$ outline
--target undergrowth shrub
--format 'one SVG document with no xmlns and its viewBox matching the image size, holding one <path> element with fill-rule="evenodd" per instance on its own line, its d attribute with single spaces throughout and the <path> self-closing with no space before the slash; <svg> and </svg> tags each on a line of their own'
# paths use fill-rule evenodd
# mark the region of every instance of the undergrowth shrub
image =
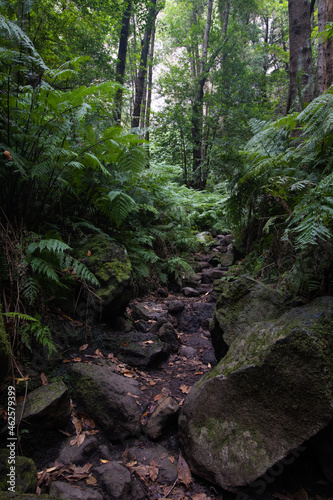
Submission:
<svg viewBox="0 0 333 500">
<path fill-rule="evenodd" d="M 306 107 L 301 113 L 295 113 L 270 124 L 253 120 L 252 125 L 255 134 L 248 144 L 244 153 L 244 164 L 233 184 L 232 193 L 227 203 L 229 219 L 237 235 L 238 243 L 244 254 L 250 254 L 247 259 L 249 266 L 258 275 L 277 282 L 293 292 L 311 296 L 333 292 L 333 261 L 332 257 L 333 229 L 333 89 L 331 88 Z"/>
</svg>

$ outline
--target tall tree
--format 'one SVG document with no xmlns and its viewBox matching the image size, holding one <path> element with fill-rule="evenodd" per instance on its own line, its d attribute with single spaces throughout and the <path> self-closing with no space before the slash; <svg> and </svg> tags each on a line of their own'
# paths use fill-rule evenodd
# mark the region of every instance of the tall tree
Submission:
<svg viewBox="0 0 333 500">
<path fill-rule="evenodd" d="M 151 36 L 155 24 L 156 18 L 158 12 L 156 4 L 157 0 L 151 0 L 148 12 L 143 40 L 140 60 L 140 64 L 138 72 L 135 83 L 135 97 L 134 102 L 133 115 L 131 123 L 131 128 L 138 128 L 140 123 L 141 107 L 143 102 L 145 86 L 147 71 L 148 56 L 150 44 Z"/>
<path fill-rule="evenodd" d="M 314 78 L 312 58 L 311 35 L 311 4 L 309 0 L 288 0 L 289 16 L 289 33 L 290 49 L 289 72 L 289 92 L 286 107 L 286 114 L 292 109 L 302 109 L 306 103 L 310 103 L 313 98 L 314 86 Z"/>
<path fill-rule="evenodd" d="M 129 33 L 130 21 L 132 4 L 132 0 L 126 0 L 122 20 L 122 25 L 121 29 L 119 42 L 117 63 L 116 72 L 116 80 L 121 86 L 117 91 L 115 96 L 116 116 L 116 120 L 120 125 L 121 119 L 122 108 L 123 88 L 126 65 L 127 52 Z"/>
<path fill-rule="evenodd" d="M 329 38 L 325 40 L 320 39 L 318 51 L 318 84 L 319 92 L 321 93 L 329 88 L 333 82 L 333 44 L 332 39 Z M 323 32 L 328 22 L 333 22 L 333 2 L 330 0 L 318 0 L 318 25 L 319 33 Z"/>
</svg>

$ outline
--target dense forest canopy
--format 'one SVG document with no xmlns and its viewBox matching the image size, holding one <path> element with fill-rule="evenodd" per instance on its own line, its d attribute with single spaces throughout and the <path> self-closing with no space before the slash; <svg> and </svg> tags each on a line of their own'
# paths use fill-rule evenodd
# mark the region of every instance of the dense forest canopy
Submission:
<svg viewBox="0 0 333 500">
<path fill-rule="evenodd" d="M 138 286 L 151 280 L 163 283 L 191 269 L 184 255 L 196 246 L 195 232 L 232 230 L 244 273 L 279 284 L 292 292 L 308 296 L 332 293 L 332 235 L 333 195 L 332 191 L 333 77 L 333 9 L 330 0 L 109 0 L 105 1 L 67 0 L 1 0 L 0 5 L 1 56 L 0 61 L 0 147 L 0 228 L 1 234 L 0 275 L 4 310 L 11 313 L 30 314 L 38 319 L 47 305 L 69 295 L 79 285 L 86 294 L 96 285 L 96 278 L 76 256 L 73 243 L 89 233 L 101 233 L 127 247 Z"/>
</svg>

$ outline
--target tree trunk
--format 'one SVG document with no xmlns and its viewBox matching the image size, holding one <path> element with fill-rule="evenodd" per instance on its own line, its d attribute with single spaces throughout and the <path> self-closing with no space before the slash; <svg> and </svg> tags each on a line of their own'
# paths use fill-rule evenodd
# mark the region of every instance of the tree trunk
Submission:
<svg viewBox="0 0 333 500">
<path fill-rule="evenodd" d="M 192 132 L 193 154 L 193 179 L 192 184 L 195 189 L 203 189 L 205 186 L 202 169 L 203 158 L 201 157 L 202 147 L 203 108 L 204 86 L 207 79 L 208 68 L 207 67 L 207 60 L 209 36 L 211 26 L 211 22 L 213 5 L 213 0 L 208 0 L 206 25 L 205 26 L 202 54 L 199 69 L 199 76 L 197 84 L 197 88 L 192 107 Z"/>
<path fill-rule="evenodd" d="M 130 21 L 131 11 L 131 0 L 127 0 L 125 4 L 125 9 L 123 15 L 122 21 L 122 25 L 119 42 L 118 53 L 118 60 L 116 70 L 116 80 L 121 86 L 117 91 L 115 96 L 116 118 L 117 123 L 121 123 L 122 104 L 124 79 L 126 66 L 126 62 L 128 42 Z"/>
<path fill-rule="evenodd" d="M 327 40 L 324 42 L 320 40 L 318 52 L 318 82 L 319 92 L 321 93 L 328 89 L 333 84 L 333 45 L 331 40 Z M 333 21 L 333 4 L 331 0 L 318 0 L 318 29 L 320 34 L 324 30 L 326 23 Z"/>
<path fill-rule="evenodd" d="M 145 81 L 147 72 L 147 64 L 150 40 L 152 31 L 157 15 L 156 0 L 151 0 L 150 7 L 149 9 L 142 47 L 139 69 L 135 84 L 135 96 L 133 114 L 131 125 L 132 128 L 138 128 L 140 123 L 141 108 L 144 94 Z"/>
<path fill-rule="evenodd" d="M 145 138 L 148 143 L 148 160 L 150 156 L 149 149 L 149 145 L 150 133 L 149 129 L 150 125 L 151 105 L 152 99 L 153 72 L 154 49 L 155 45 L 155 24 L 152 31 L 149 63 L 148 79 L 147 86 L 147 101 L 145 121 L 145 125 L 146 131 Z M 148 165 L 149 168 L 149 162 Z"/>
<path fill-rule="evenodd" d="M 304 108 L 305 104 L 310 102 L 313 98 L 313 83 L 314 85 L 312 58 L 311 37 L 311 16 L 310 9 L 311 5 L 309 0 L 288 0 L 289 14 L 289 34 L 290 50 L 289 73 L 289 93 L 286 108 L 286 114 L 291 110 L 300 110 Z"/>
</svg>

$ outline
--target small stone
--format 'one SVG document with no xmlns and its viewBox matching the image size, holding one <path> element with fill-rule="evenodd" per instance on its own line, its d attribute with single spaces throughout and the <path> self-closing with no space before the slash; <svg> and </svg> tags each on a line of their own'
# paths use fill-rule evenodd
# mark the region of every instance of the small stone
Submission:
<svg viewBox="0 0 333 500">
<path fill-rule="evenodd" d="M 200 292 L 196 289 L 190 287 L 186 287 L 182 289 L 182 293 L 187 297 L 198 297 L 200 294 Z"/>
<path fill-rule="evenodd" d="M 182 346 L 180 350 L 179 355 L 187 358 L 188 359 L 194 359 L 197 353 L 196 349 L 191 347 L 186 346 Z"/>
<path fill-rule="evenodd" d="M 15 456 L 15 477 L 14 484 L 16 493 L 32 493 L 36 491 L 37 483 L 37 469 L 33 460 L 27 457 L 19 456 Z M 12 485 L 6 481 L 10 481 L 10 467 L 9 460 L 11 451 L 8 449 L 0 449 L 0 491 L 8 491 L 8 486 Z"/>
<path fill-rule="evenodd" d="M 168 304 L 168 312 L 171 314 L 177 314 L 183 311 L 185 306 L 185 305 L 182 301 L 176 300 L 172 301 L 171 300 Z"/>
<path fill-rule="evenodd" d="M 162 435 L 164 429 L 169 423 L 171 419 L 176 417 L 180 408 L 174 397 L 168 396 L 160 402 L 160 403 L 149 418 L 144 430 L 148 437 L 152 439 L 156 439 Z"/>
<path fill-rule="evenodd" d="M 167 322 L 162 325 L 157 334 L 161 341 L 165 343 L 169 346 L 171 352 L 178 352 L 179 348 L 179 342 L 177 334 L 175 330 L 175 329 L 171 323 Z"/>
</svg>

